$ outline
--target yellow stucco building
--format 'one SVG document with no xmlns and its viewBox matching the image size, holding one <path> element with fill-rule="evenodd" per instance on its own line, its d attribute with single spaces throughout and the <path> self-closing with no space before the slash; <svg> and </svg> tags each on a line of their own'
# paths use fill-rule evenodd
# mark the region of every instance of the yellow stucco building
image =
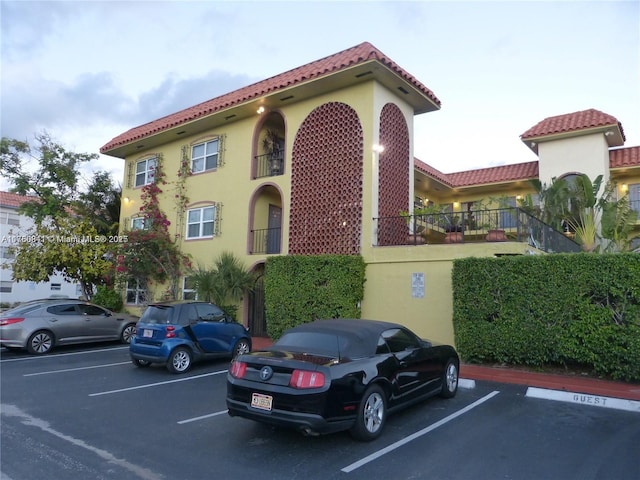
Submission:
<svg viewBox="0 0 640 480">
<path fill-rule="evenodd" d="M 125 160 L 121 229 L 126 230 L 144 227 L 140 212 L 142 187 L 154 181 L 154 171 L 160 163 L 166 176 L 159 204 L 171 221 L 170 228 L 182 252 L 191 256 L 194 264 L 209 266 L 222 251 L 231 251 L 250 269 L 260 275 L 268 255 L 361 254 L 367 265 L 362 317 L 403 322 L 419 334 L 437 341 L 452 343 L 451 262 L 460 257 L 534 253 L 546 250 L 530 232 L 521 231 L 521 219 L 508 221 L 513 236 L 502 242 L 474 241 L 470 234 L 455 244 L 437 240 L 445 237 L 432 222 L 418 243 L 417 227 L 398 214 L 432 202 L 450 205 L 451 213 L 467 214 L 478 199 L 496 195 L 512 200 L 532 192 L 531 178 L 547 182 L 552 178 L 579 172 L 615 179 L 631 194 L 635 209 L 640 210 L 640 147 L 622 148 L 624 135 L 621 124 L 612 116 L 593 110 L 547 118 L 522 135 L 523 148 L 530 148 L 540 156 L 537 162 L 446 174 L 413 157 L 413 116 L 439 110 L 440 102 L 433 92 L 368 42 L 362 44 L 124 132 L 104 145 L 100 152 Z M 238 317 L 256 336 L 267 332 L 259 278 L 254 294 L 245 298 Z M 130 310 L 150 299 L 143 295 L 146 285 L 127 285 L 127 303 Z M 188 278 L 180 279 L 183 297 L 189 294 Z M 475 230 L 475 241 L 485 237 L 479 226 Z"/>
</svg>

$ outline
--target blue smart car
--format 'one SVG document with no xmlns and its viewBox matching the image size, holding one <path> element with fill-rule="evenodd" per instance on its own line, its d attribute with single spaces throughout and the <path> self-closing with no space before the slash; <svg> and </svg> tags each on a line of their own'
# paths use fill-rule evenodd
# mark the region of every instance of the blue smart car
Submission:
<svg viewBox="0 0 640 480">
<path fill-rule="evenodd" d="M 195 301 L 177 302 L 150 304 L 144 312 L 137 325 L 137 331 L 130 344 L 130 354 L 133 364 L 139 367 L 145 367 L 155 363 L 165 364 L 171 373 L 185 373 L 194 362 L 208 358 L 233 357 L 251 351 L 251 336 L 245 327 L 226 314 L 217 306 L 211 303 Z"/>
</svg>

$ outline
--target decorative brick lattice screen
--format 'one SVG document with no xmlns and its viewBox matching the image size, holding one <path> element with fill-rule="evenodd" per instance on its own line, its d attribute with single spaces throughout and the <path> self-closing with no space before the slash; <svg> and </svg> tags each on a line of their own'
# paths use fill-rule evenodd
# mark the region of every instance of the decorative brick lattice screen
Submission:
<svg viewBox="0 0 640 480">
<path fill-rule="evenodd" d="M 309 114 L 297 132 L 293 145 L 291 171 L 291 197 L 289 237 L 289 254 L 358 254 L 360 250 L 362 216 L 363 174 L 363 133 L 361 124 L 356 112 L 347 104 L 332 102 L 318 107 Z"/>
<path fill-rule="evenodd" d="M 378 224 L 378 245 L 401 245 L 407 242 L 408 227 L 406 221 L 398 216 L 400 211 L 406 211 L 408 207 L 410 170 L 411 166 L 410 158 L 409 133 L 405 119 L 400 109 L 394 104 L 388 103 L 383 107 L 380 117 L 380 142 L 384 147 L 384 151 L 379 154 L 379 178 L 378 215 L 381 219 Z"/>
</svg>

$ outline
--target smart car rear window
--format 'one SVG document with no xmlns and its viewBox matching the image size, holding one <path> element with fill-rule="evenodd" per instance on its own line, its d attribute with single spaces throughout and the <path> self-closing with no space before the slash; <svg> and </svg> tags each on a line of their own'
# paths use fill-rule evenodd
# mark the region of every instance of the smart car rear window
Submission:
<svg viewBox="0 0 640 480">
<path fill-rule="evenodd" d="M 144 312 L 140 320 L 141 323 L 162 324 L 175 323 L 174 318 L 173 312 L 174 308 L 171 306 L 157 305 L 153 305 L 148 307 Z"/>
</svg>

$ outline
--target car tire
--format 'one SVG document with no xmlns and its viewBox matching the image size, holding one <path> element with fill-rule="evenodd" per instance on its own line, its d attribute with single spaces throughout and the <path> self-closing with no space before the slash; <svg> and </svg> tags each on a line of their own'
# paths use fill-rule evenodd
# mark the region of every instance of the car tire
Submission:
<svg viewBox="0 0 640 480">
<path fill-rule="evenodd" d="M 455 396 L 457 392 L 458 384 L 458 363 L 453 359 L 449 359 L 446 364 L 442 377 L 442 384 L 441 389 L 440 396 L 446 398 L 451 398 Z"/>
<path fill-rule="evenodd" d="M 386 396 L 382 388 L 377 385 L 373 385 L 366 390 L 358 408 L 356 421 L 350 432 L 353 438 L 362 441 L 371 441 L 379 437 L 382 431 L 386 421 Z"/>
<path fill-rule="evenodd" d="M 126 325 L 123 329 L 121 333 L 120 338 L 121 343 L 127 344 L 131 344 L 131 340 L 136 334 L 136 325 L 135 323 L 131 323 Z"/>
<path fill-rule="evenodd" d="M 132 359 L 132 363 L 137 367 L 141 368 L 148 367 L 151 365 L 151 362 L 145 360 L 139 359 Z"/>
<path fill-rule="evenodd" d="M 243 338 L 236 343 L 233 353 L 233 358 L 235 358 L 240 355 L 242 354 L 249 353 L 250 351 L 250 345 L 247 339 Z"/>
<path fill-rule="evenodd" d="M 31 354 L 37 355 L 41 355 L 46 354 L 50 352 L 54 345 L 54 337 L 52 333 L 46 330 L 40 330 L 33 333 L 29 338 L 26 345 L 27 351 Z"/>
<path fill-rule="evenodd" d="M 189 349 L 182 347 L 177 347 L 171 354 L 168 361 L 167 366 L 168 370 L 172 373 L 178 374 L 186 372 L 190 367 L 192 363 L 192 355 Z"/>
</svg>

